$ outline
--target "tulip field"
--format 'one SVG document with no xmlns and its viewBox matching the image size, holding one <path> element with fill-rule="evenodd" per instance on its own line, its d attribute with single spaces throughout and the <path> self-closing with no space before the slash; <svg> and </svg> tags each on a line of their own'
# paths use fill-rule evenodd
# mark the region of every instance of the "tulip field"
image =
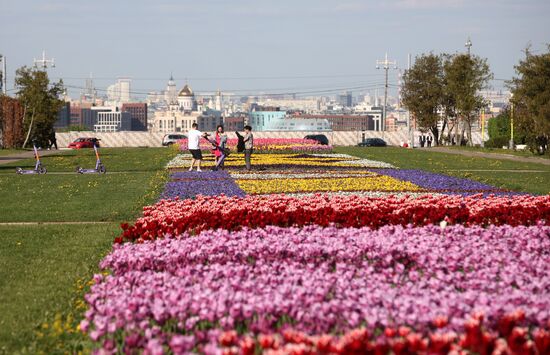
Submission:
<svg viewBox="0 0 550 355">
<path fill-rule="evenodd" d="M 87 309 L 79 328 L 93 341 L 95 352 L 103 354 L 128 353 L 162 354 L 166 353 L 245 354 L 409 354 L 413 353 L 550 354 L 550 196 L 512 192 L 472 180 L 413 169 L 400 169 L 388 163 L 326 152 L 271 150 L 252 156 L 253 171 L 245 171 L 241 154 L 233 154 L 226 160 L 226 171 L 189 172 L 190 155 L 180 153 L 166 165 L 170 178 L 156 203 L 144 207 L 141 217 L 123 224 L 120 234 L 114 238 L 112 251 L 104 258 L 85 298 Z M 203 166 L 213 166 L 213 159 L 208 157 Z"/>
</svg>

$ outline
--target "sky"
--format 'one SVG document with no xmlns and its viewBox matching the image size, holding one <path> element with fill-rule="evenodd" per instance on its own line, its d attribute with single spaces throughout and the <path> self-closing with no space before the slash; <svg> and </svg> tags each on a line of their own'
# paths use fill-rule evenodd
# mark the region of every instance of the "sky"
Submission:
<svg viewBox="0 0 550 355">
<path fill-rule="evenodd" d="M 301 95 L 327 95 L 348 90 L 358 93 L 384 88 L 384 71 L 376 69 L 376 61 L 384 59 L 385 53 L 402 69 L 406 69 L 408 53 L 413 57 L 425 53 L 460 53 L 466 51 L 465 43 L 469 37 L 472 43 L 471 52 L 487 60 L 496 80 L 491 83 L 494 89 L 502 89 L 505 80 L 514 77 L 514 67 L 524 55 L 523 51 L 529 44 L 534 53 L 546 51 L 550 38 L 550 0 L 389 0 L 385 1 L 329 0 L 179 0 L 132 1 L 100 0 L 95 1 L 65 0 L 44 1 L 36 0 L 0 0 L 0 53 L 7 58 L 8 90 L 14 93 L 13 79 L 16 69 L 24 65 L 30 66 L 45 51 L 48 58 L 55 58 L 56 67 L 48 70 L 51 79 L 63 79 L 73 97 L 77 94 L 91 72 L 100 94 L 119 77 L 130 77 L 132 81 L 132 95 L 143 97 L 146 92 L 163 90 L 172 73 L 179 89 L 187 82 L 197 92 L 212 92 L 216 90 L 238 94 L 285 93 L 295 92 Z M 393 91 L 398 83 L 398 69 L 389 71 L 389 81 Z"/>
</svg>

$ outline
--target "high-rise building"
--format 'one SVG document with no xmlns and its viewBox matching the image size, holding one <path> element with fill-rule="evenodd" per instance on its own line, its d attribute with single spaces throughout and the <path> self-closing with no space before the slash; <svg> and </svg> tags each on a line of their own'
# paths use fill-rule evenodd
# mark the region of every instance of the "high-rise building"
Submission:
<svg viewBox="0 0 550 355">
<path fill-rule="evenodd" d="M 64 102 L 63 106 L 61 108 L 58 112 L 57 119 L 55 123 L 54 124 L 54 128 L 64 128 L 68 127 L 71 123 L 71 107 L 69 102 Z"/>
<path fill-rule="evenodd" d="M 340 94 L 338 97 L 338 103 L 344 107 L 352 107 L 353 103 L 352 91 L 349 91 L 344 94 Z"/>
<path fill-rule="evenodd" d="M 122 112 L 126 112 L 130 114 L 131 118 L 131 131 L 147 131 L 147 103 L 123 103 L 121 109 Z"/>
<path fill-rule="evenodd" d="M 131 79 L 127 78 L 119 78 L 115 84 L 108 86 L 107 91 L 108 100 L 112 102 L 122 102 L 120 103 L 130 102 Z"/>
</svg>

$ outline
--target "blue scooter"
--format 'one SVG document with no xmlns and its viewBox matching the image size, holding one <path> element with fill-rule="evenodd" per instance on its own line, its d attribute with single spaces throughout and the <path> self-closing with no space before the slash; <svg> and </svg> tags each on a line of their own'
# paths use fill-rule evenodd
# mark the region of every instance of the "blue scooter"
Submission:
<svg viewBox="0 0 550 355">
<path fill-rule="evenodd" d="M 96 165 L 94 169 L 86 169 L 82 168 L 79 166 L 77 166 L 76 171 L 77 173 L 82 174 L 88 174 L 93 173 L 104 174 L 106 173 L 106 169 L 102 162 L 101 162 L 98 149 L 95 143 L 93 147 L 95 152 L 96 158 Z"/>
<path fill-rule="evenodd" d="M 36 145 L 33 144 L 33 147 L 36 161 L 34 170 L 26 170 L 19 167 L 16 168 L 16 173 L 21 175 L 26 174 L 45 174 L 47 173 L 47 169 L 43 166 L 40 160 L 40 157 L 37 150 Z"/>
</svg>

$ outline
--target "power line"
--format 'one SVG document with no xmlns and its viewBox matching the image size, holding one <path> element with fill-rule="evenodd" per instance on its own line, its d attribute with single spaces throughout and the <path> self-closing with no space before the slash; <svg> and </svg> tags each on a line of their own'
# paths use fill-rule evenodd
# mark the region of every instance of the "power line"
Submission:
<svg viewBox="0 0 550 355">
<path fill-rule="evenodd" d="M 357 77 L 365 77 L 382 76 L 382 74 L 346 74 L 324 75 L 315 75 L 293 76 L 246 76 L 238 77 L 240 76 L 230 77 L 194 77 L 174 78 L 174 80 L 200 81 L 207 80 L 277 80 L 300 79 L 315 79 L 334 78 Z M 165 76 L 161 78 L 145 77 L 129 77 L 134 81 L 161 81 L 166 80 Z M 89 79 L 89 77 L 52 77 L 52 80 L 57 80 L 61 79 L 65 80 L 82 80 Z M 120 77 L 94 77 L 93 80 L 116 80 L 120 78 Z"/>
<path fill-rule="evenodd" d="M 367 82 L 363 83 L 359 82 L 358 85 L 353 86 L 325 87 L 323 89 L 313 90 L 298 90 L 279 92 L 269 92 L 276 89 L 267 89 L 259 90 L 261 89 L 253 90 L 249 89 L 243 90 L 224 90 L 227 92 L 240 92 L 243 96 L 247 93 L 257 96 L 268 95 L 273 96 L 300 95 L 320 93 L 330 93 L 348 90 L 361 90 L 377 88 L 383 86 L 383 83 L 379 82 Z M 134 91 L 132 90 L 128 93 L 135 95 L 147 95 L 156 90 L 142 91 Z M 72 89 L 85 90 L 86 88 L 82 86 L 72 85 L 63 85 L 66 87 Z M 95 88 L 95 90 L 103 92 L 108 92 L 108 89 L 102 88 Z M 206 91 L 212 91 L 211 89 Z"/>
</svg>

